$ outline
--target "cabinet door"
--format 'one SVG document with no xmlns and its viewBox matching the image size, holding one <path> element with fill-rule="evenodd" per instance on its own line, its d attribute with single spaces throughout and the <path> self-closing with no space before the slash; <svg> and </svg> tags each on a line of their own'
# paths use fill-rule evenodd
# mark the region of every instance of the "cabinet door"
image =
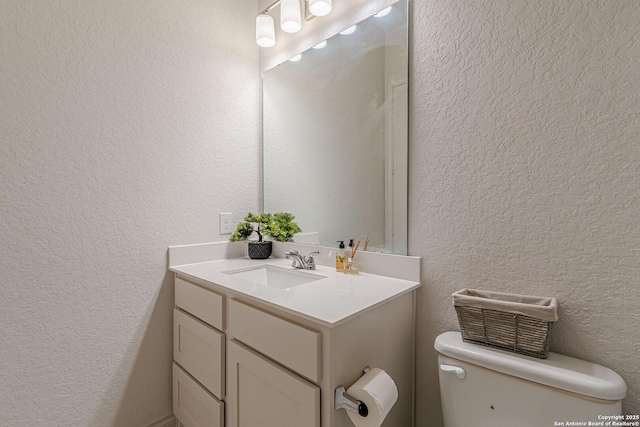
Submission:
<svg viewBox="0 0 640 427">
<path fill-rule="evenodd" d="M 227 350 L 227 427 L 281 427 L 285 426 L 306 427 L 320 427 L 320 391 L 318 387 L 246 347 L 234 340 L 229 340 Z"/>
</svg>

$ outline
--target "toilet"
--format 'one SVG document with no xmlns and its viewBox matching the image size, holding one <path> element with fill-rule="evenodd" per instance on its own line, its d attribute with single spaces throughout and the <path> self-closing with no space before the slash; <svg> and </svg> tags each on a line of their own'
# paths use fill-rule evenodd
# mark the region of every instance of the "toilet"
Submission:
<svg viewBox="0 0 640 427">
<path fill-rule="evenodd" d="M 615 420 L 612 416 L 622 414 L 621 401 L 626 395 L 627 388 L 623 379 L 615 372 L 605 367 L 585 361 L 550 352 L 547 359 L 543 360 L 464 342 L 459 332 L 445 332 L 436 338 L 434 346 L 438 353 L 439 375 L 442 407 L 445 427 L 467 427 L 471 426 L 488 427 L 531 427 L 577 425 L 570 423 L 582 422 L 587 426 L 589 421 L 605 424 L 607 420 Z"/>
</svg>

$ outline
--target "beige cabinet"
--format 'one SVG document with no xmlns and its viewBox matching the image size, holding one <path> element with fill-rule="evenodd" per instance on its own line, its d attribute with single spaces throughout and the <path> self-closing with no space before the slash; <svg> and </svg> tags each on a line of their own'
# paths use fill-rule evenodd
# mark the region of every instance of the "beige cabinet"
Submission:
<svg viewBox="0 0 640 427">
<path fill-rule="evenodd" d="M 413 427 L 414 329 L 415 313 L 414 292 L 404 294 L 376 306 L 335 326 L 329 326 L 300 315 L 292 314 L 212 283 L 176 274 L 176 305 L 174 317 L 174 413 L 184 427 L 353 427 L 344 409 L 334 410 L 334 391 L 340 384 L 347 388 L 357 380 L 366 365 L 385 369 L 397 384 L 399 394 L 398 401 L 385 420 L 383 427 Z"/>
<path fill-rule="evenodd" d="M 212 393 L 219 399 L 224 399 L 225 341 L 224 334 L 202 322 L 190 315 L 178 309 L 174 309 L 174 360 L 206 387 Z"/>
<path fill-rule="evenodd" d="M 317 382 L 321 380 L 321 332 L 305 327 L 269 313 L 265 311 L 254 308 L 235 299 L 230 299 L 229 304 L 229 331 L 230 335 L 270 358 L 312 381 Z"/>
<path fill-rule="evenodd" d="M 178 365 L 174 363 L 173 368 L 173 410 L 175 415 L 182 424 L 186 427 L 224 427 L 224 405 L 196 381 L 185 371 Z"/>
<path fill-rule="evenodd" d="M 224 296 L 222 295 L 176 277 L 175 282 L 175 302 L 178 307 L 219 330 L 223 330 L 224 304 Z"/>
<path fill-rule="evenodd" d="M 176 305 L 174 312 L 174 356 L 173 379 L 173 412 L 184 427 L 224 427 L 224 403 L 226 366 L 225 361 L 226 353 L 225 349 L 226 341 L 224 333 L 220 329 L 223 324 L 223 312 L 224 296 L 176 277 L 175 297 Z"/>
<path fill-rule="evenodd" d="M 308 427 L 320 427 L 320 391 L 318 387 L 234 340 L 230 340 L 228 348 L 228 374 L 229 392 L 227 398 L 227 427 L 280 427 L 285 426 Z"/>
</svg>

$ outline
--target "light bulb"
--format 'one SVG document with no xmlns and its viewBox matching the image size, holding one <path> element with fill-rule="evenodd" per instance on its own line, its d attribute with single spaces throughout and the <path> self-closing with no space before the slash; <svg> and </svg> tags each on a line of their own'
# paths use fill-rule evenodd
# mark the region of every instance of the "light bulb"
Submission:
<svg viewBox="0 0 640 427">
<path fill-rule="evenodd" d="M 348 35 L 352 34 L 356 31 L 357 25 L 354 25 L 350 27 L 339 33 L 342 35 Z"/>
<path fill-rule="evenodd" d="M 274 22 L 273 18 L 269 15 L 265 14 L 261 14 L 256 17 L 256 42 L 259 46 L 264 47 L 271 47 L 275 45 L 275 33 Z"/>
<path fill-rule="evenodd" d="M 320 49 L 324 48 L 327 44 L 327 40 L 326 40 L 324 41 L 323 41 L 314 46 L 313 45 L 313 49 Z"/>
<path fill-rule="evenodd" d="M 318 16 L 326 16 L 331 12 L 332 8 L 332 0 L 309 0 L 309 10 L 313 15 Z"/>
<path fill-rule="evenodd" d="M 380 11 L 373 16 L 377 18 L 383 17 L 387 15 L 391 12 L 392 6 L 390 6 Z"/>
<path fill-rule="evenodd" d="M 302 56 L 301 52 L 300 54 L 297 55 L 289 59 L 289 61 L 293 62 L 297 62 L 301 60 Z"/>
<path fill-rule="evenodd" d="M 281 20 L 280 24 L 283 31 L 289 33 L 295 33 L 301 30 L 301 13 L 299 0 L 282 0 L 280 6 L 281 4 Z"/>
</svg>

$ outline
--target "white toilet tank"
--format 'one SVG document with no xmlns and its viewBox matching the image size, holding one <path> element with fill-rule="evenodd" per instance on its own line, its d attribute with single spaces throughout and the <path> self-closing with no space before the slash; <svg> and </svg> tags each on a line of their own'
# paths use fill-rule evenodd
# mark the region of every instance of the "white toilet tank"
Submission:
<svg viewBox="0 0 640 427">
<path fill-rule="evenodd" d="M 626 383 L 615 371 L 596 364 L 550 352 L 546 361 L 464 342 L 459 332 L 446 332 L 437 337 L 434 345 L 438 353 L 440 388 L 445 427 L 547 427 L 568 425 L 572 422 L 600 422 L 605 426 L 607 420 L 616 420 L 612 416 L 621 415 L 621 401 L 626 395 Z"/>
</svg>

